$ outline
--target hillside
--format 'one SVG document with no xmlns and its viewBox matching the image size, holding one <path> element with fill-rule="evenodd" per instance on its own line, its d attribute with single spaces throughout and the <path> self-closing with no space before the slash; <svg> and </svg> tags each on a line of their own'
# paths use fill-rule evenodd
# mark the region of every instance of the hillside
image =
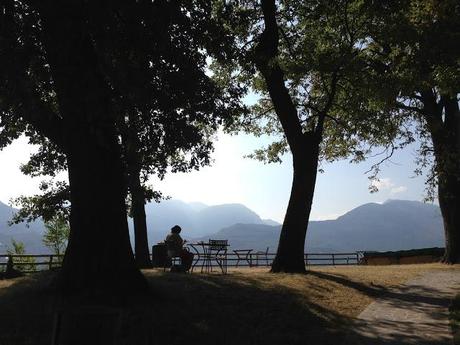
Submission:
<svg viewBox="0 0 460 345">
<path fill-rule="evenodd" d="M 444 239 L 441 214 L 438 206 L 412 201 L 390 200 L 382 204 L 369 203 L 358 207 L 335 220 L 317 221 L 310 222 L 306 243 L 306 252 L 316 252 L 372 250 L 380 251 L 395 250 L 429 247 L 443 247 Z M 269 246 L 275 252 L 279 238 L 280 226 L 276 226 L 245 224 L 236 224 L 217 232 L 210 237 L 222 239 L 228 239 L 233 248 L 251 248 L 257 250 L 262 250 Z"/>
<path fill-rule="evenodd" d="M 335 220 L 317 221 L 310 222 L 307 238 L 307 252 L 317 252 L 371 250 L 382 251 L 399 250 L 428 247 L 443 247 L 444 239 L 441 214 L 438 206 L 414 201 L 390 200 L 382 204 L 371 203 L 362 205 L 352 210 Z M 241 204 L 229 204 L 210 206 L 199 203 L 190 204 L 176 200 L 169 200 L 158 204 L 147 204 L 146 209 L 150 245 L 164 239 L 170 228 L 175 224 L 179 224 L 183 229 L 183 237 L 187 239 L 206 240 L 210 238 L 227 239 L 233 248 L 263 250 L 269 246 L 272 252 L 276 250 L 281 226 L 270 220 L 263 220 L 253 211 Z M 39 221 L 31 223 L 29 229 L 24 223 L 10 227 L 6 224 L 15 210 L 0 202 L 0 254 L 6 252 L 6 246 L 11 244 L 11 238 L 24 242 L 28 253 L 47 253 L 48 251 L 42 244 L 43 223 Z"/>
<path fill-rule="evenodd" d="M 11 239 L 13 238 L 17 241 L 24 242 L 27 253 L 48 253 L 49 251 L 42 243 L 42 236 L 44 229 L 43 223 L 40 221 L 31 222 L 28 226 L 24 223 L 9 226 L 8 222 L 16 210 L 13 208 L 0 202 L 0 254 L 5 253 L 7 246 L 11 246 Z"/>
<path fill-rule="evenodd" d="M 193 203 L 189 204 L 178 200 L 168 200 L 160 203 L 151 203 L 146 205 L 146 212 L 149 237 L 149 241 L 154 243 L 164 239 L 172 226 L 179 224 L 183 230 L 183 236 L 187 238 L 192 238 L 204 236 L 214 233 L 218 230 L 232 225 L 237 223 L 260 224 L 264 224 L 264 221 L 254 212 L 242 204 L 227 204 L 212 206 L 207 206 L 201 203 Z"/>
</svg>

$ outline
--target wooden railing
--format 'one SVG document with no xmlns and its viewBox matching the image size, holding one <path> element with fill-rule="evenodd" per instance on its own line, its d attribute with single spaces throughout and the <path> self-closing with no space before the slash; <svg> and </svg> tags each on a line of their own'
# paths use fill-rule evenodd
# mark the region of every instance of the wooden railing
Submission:
<svg viewBox="0 0 460 345">
<path fill-rule="evenodd" d="M 347 253 L 305 253 L 304 255 L 305 265 L 310 266 L 316 266 L 327 265 L 331 266 L 352 265 L 360 265 L 362 261 L 361 259 L 362 255 L 358 252 L 351 252 Z M 228 267 L 264 267 L 262 266 L 270 267 L 277 253 L 258 254 L 254 253 L 249 253 L 246 258 L 245 254 L 239 256 L 230 250 L 227 253 L 227 263 Z M 211 263 L 212 266 L 217 266 L 217 262 L 213 261 Z M 202 262 L 200 261 L 196 266 L 200 266 Z"/>
<path fill-rule="evenodd" d="M 57 268 L 61 266 L 63 255 L 47 254 L 26 254 L 22 255 L 0 255 L 0 271 L 5 271 L 8 260 L 12 260 L 13 265 L 23 272 L 28 273 L 44 270 L 49 270 Z M 306 266 L 327 265 L 331 265 L 335 266 L 342 265 L 360 265 L 360 253 L 305 253 L 304 256 Z M 227 261 L 228 267 L 256 267 L 271 266 L 276 253 L 259 254 L 251 253 L 246 256 L 241 254 L 239 258 L 236 254 L 228 250 L 227 257 Z M 34 258 L 33 262 L 26 262 L 27 258 Z M 217 262 L 210 263 L 217 266 Z M 199 266 L 201 262 L 196 265 Z"/>
<path fill-rule="evenodd" d="M 25 273 L 29 273 L 44 270 L 49 270 L 57 268 L 61 266 L 63 255 L 49 254 L 25 254 L 19 255 L 16 254 L 12 255 L 0 255 L 0 272 L 5 270 L 9 260 L 12 260 L 14 267 L 20 270 Z M 31 261 L 27 261 L 28 258 Z"/>
</svg>

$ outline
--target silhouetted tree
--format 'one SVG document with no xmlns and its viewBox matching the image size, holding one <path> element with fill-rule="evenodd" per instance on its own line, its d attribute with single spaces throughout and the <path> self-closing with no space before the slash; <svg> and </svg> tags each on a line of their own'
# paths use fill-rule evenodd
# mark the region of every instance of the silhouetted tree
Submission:
<svg viewBox="0 0 460 345">
<path fill-rule="evenodd" d="M 148 286 L 135 264 L 128 236 L 125 202 L 127 190 L 126 168 L 122 140 L 126 139 L 125 124 L 134 125 L 128 117 L 132 114 L 140 124 L 153 123 L 146 131 L 148 138 L 158 138 L 158 147 L 167 147 L 171 142 L 195 139 L 191 145 L 209 133 L 200 128 L 204 122 L 212 129 L 238 100 L 234 98 L 228 103 L 205 73 L 206 61 L 205 49 L 219 51 L 220 44 L 218 40 L 209 43 L 220 27 L 213 20 L 210 7 L 204 2 L 181 4 L 174 2 L 157 2 L 93 3 L 74 1 L 64 4 L 47 1 L 2 2 L 1 52 L 2 78 L 0 87 L 2 146 L 24 132 L 36 142 L 49 141 L 55 152 L 64 153 L 69 176 L 71 211 L 70 215 L 71 231 L 62 271 L 59 277 L 60 286 L 67 291 L 89 291 L 104 292 L 108 288 L 121 291 L 141 291 Z M 186 146 L 175 145 L 174 149 L 185 155 Z M 176 93 L 172 92 L 180 82 L 184 86 Z M 204 159 L 200 151 L 195 166 Z M 141 152 L 154 146 L 136 148 Z M 193 102 L 190 96 L 196 96 Z"/>
<path fill-rule="evenodd" d="M 444 223 L 446 246 L 444 261 L 448 263 L 458 263 L 460 258 L 460 117 L 458 100 L 460 91 L 460 71 L 459 67 L 460 49 L 459 44 L 453 44 L 460 38 L 460 8 L 457 1 L 413 1 L 382 2 L 378 11 L 368 14 L 369 36 L 367 42 L 367 58 L 374 71 L 375 86 L 372 91 L 379 95 L 386 104 L 391 104 L 398 116 L 405 116 L 419 122 L 417 133 L 421 141 L 419 161 L 422 167 L 430 166 L 432 156 L 434 161 L 427 181 L 428 199 L 434 200 L 436 188 Z"/>
<path fill-rule="evenodd" d="M 280 236 L 279 246 L 272 267 L 272 272 L 305 272 L 304 253 L 305 240 L 312 203 L 319 159 L 333 160 L 351 155 L 355 161 L 361 161 L 370 151 L 372 146 L 389 145 L 400 135 L 396 119 L 385 118 L 382 111 L 374 109 L 372 103 L 366 97 L 366 80 L 363 76 L 366 66 L 360 51 L 360 44 L 368 35 L 362 28 L 365 18 L 360 14 L 367 5 L 357 1 L 291 1 L 280 3 L 273 0 L 262 0 L 260 6 L 251 2 L 228 5 L 226 10 L 234 14 L 235 32 L 240 37 L 242 49 L 239 68 L 246 71 L 246 80 L 262 97 L 254 108 L 254 118 L 244 117 L 236 127 L 257 134 L 281 134 L 281 139 L 254 153 L 253 157 L 268 162 L 279 162 L 283 153 L 291 151 L 293 161 L 293 179 L 290 197 Z"/>
</svg>

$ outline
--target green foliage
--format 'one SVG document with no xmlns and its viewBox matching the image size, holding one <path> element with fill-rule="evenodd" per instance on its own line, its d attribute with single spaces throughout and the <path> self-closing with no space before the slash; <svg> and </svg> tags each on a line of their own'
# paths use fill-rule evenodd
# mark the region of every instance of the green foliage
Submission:
<svg viewBox="0 0 460 345">
<path fill-rule="evenodd" d="M 67 244 L 70 232 L 70 227 L 68 223 L 67 219 L 62 216 L 57 216 L 45 223 L 45 230 L 42 241 L 45 246 L 52 250 L 54 254 L 59 255 L 64 254 Z"/>
<path fill-rule="evenodd" d="M 111 106 L 116 114 L 117 134 L 121 141 L 126 175 L 135 174 L 140 176 L 146 200 L 160 200 L 163 196 L 146 184 L 148 177 L 156 174 L 161 180 L 167 171 L 186 172 L 209 164 L 216 130 L 223 123 L 230 123 L 235 114 L 245 110 L 240 101 L 246 89 L 241 85 L 219 83 L 208 76 L 208 58 L 218 61 L 233 58 L 234 39 L 229 35 L 209 1 L 179 3 L 173 2 L 137 2 L 126 5 L 107 3 L 101 6 L 88 4 L 85 30 L 91 34 L 100 69 L 111 90 Z M 40 148 L 21 169 L 26 174 L 33 176 L 49 176 L 54 178 L 58 172 L 67 170 L 67 164 L 64 143 L 42 128 L 24 120 L 36 115 L 37 123 L 45 124 L 45 118 L 55 118 L 59 124 L 65 115 L 60 113 L 56 92 L 42 37 L 43 28 L 40 19 L 40 8 L 32 1 L 7 1 L 2 7 L 2 40 L 10 45 L 0 56 L 3 77 L 0 83 L 0 147 L 5 146 L 21 133 L 25 133 L 32 144 L 39 144 Z M 61 182 L 52 181 L 43 185 L 42 194 L 15 200 L 22 208 L 12 221 L 32 220 L 41 215 L 46 222 L 56 215 L 67 215 L 70 209 L 68 187 Z M 62 124 L 53 127 L 58 131 Z"/>
<path fill-rule="evenodd" d="M 21 196 L 12 200 L 12 203 L 19 206 L 19 210 L 14 214 L 10 222 L 10 225 L 19 223 L 25 221 L 29 223 L 41 217 L 45 222 L 52 221 L 55 217 L 68 219 L 70 212 L 70 189 L 67 183 L 60 181 L 55 182 L 52 180 L 48 182 L 42 181 L 39 186 L 42 194 L 39 194 L 31 196 Z"/>
<path fill-rule="evenodd" d="M 31 257 L 16 257 L 13 259 L 14 263 L 13 268 L 19 271 L 36 271 L 35 258 Z M 22 255 L 26 254 L 25 246 L 22 242 L 11 239 L 12 248 L 8 246 L 7 249 L 7 255 Z M 20 264 L 22 265 L 15 265 Z"/>
<path fill-rule="evenodd" d="M 365 50 L 369 33 L 368 23 L 373 12 L 377 10 L 376 5 L 361 1 L 316 1 L 287 1 L 279 4 L 276 15 L 280 38 L 279 54 L 276 61 L 282 69 L 291 99 L 296 107 L 299 123 L 304 133 L 313 132 L 319 123 L 321 118 L 325 116 L 325 122 L 320 155 L 322 159 L 329 161 L 351 157 L 352 162 L 360 162 L 368 156 L 377 148 L 382 147 L 386 148 L 385 154 L 401 147 L 412 141 L 407 134 L 404 125 L 407 119 L 388 116 L 393 110 L 379 93 L 375 93 L 377 83 L 369 67 Z M 231 69 L 215 68 L 217 77 L 224 80 L 241 80 L 248 84 L 260 97 L 259 101 L 252 107 L 250 116 L 244 115 L 228 130 L 233 131 L 241 130 L 257 135 L 274 135 L 274 143 L 256 151 L 250 157 L 267 162 L 279 162 L 282 156 L 289 149 L 262 76 L 255 71 L 254 62 L 257 58 L 255 45 L 263 27 L 260 23 L 260 6 L 244 2 L 228 6 L 231 13 L 229 21 L 238 23 L 234 32 L 240 39 L 241 52 L 238 67 Z M 231 73 L 236 76 L 230 78 Z"/>
<path fill-rule="evenodd" d="M 390 114 L 416 122 L 412 127 L 416 133 L 406 130 L 406 138 L 410 140 L 417 137 L 421 143 L 417 159 L 418 167 L 415 172 L 421 174 L 428 169 L 426 184 L 428 201 L 435 199 L 438 180 L 460 175 L 459 158 L 459 147 L 455 148 L 449 143 L 456 140 L 460 134 L 454 125 L 448 125 L 454 120 L 447 110 L 449 102 L 457 103 L 460 86 L 460 47 L 452 42 L 460 40 L 460 8 L 457 1 L 413 0 L 377 4 L 377 10 L 368 14 L 369 37 L 364 51 L 367 64 L 372 67 L 371 77 L 375 80 L 369 91 L 380 97 L 390 110 Z M 440 139 L 435 153 L 432 140 L 434 136 Z"/>
</svg>

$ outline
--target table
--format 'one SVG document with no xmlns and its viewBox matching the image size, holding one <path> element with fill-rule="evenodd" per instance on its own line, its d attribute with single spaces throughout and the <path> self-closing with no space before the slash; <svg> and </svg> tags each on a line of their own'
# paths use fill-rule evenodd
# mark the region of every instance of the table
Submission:
<svg viewBox="0 0 460 345">
<path fill-rule="evenodd" d="M 212 271 L 212 260 L 216 260 L 217 263 L 221 270 L 223 274 L 227 274 L 227 250 L 228 244 L 218 245 L 225 249 L 214 249 L 215 245 L 208 242 L 198 242 L 196 243 L 189 243 L 187 244 L 193 251 L 195 255 L 195 261 L 191 269 L 192 272 L 201 259 L 202 262 L 201 267 L 201 272 L 208 272 Z"/>
<path fill-rule="evenodd" d="M 252 249 L 241 249 L 237 250 L 233 250 L 237 257 L 237 260 L 236 267 L 238 267 L 241 260 L 243 260 L 247 261 L 248 265 L 251 266 L 251 261 L 250 263 L 249 257 L 252 251 Z"/>
</svg>

